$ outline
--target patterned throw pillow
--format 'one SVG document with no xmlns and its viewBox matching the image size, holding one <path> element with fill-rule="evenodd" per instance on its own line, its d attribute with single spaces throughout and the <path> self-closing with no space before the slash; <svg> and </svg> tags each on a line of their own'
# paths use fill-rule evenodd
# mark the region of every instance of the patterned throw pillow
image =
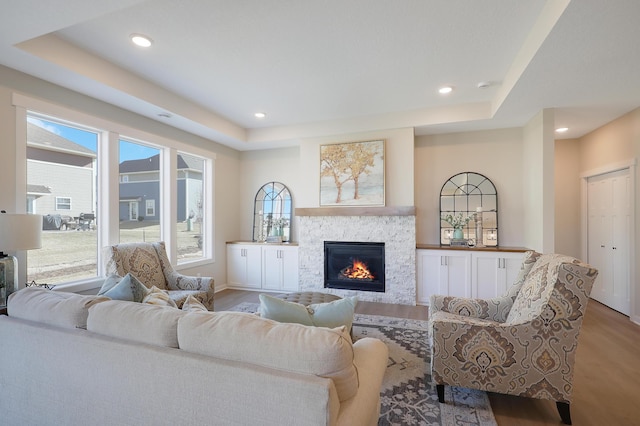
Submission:
<svg viewBox="0 0 640 426">
<path fill-rule="evenodd" d="M 200 311 L 208 312 L 208 309 L 196 298 L 192 295 L 188 295 L 186 299 L 182 306 L 182 310 L 185 311 L 193 312 Z"/>
<path fill-rule="evenodd" d="M 155 286 L 153 286 L 141 302 L 144 303 L 153 305 L 166 306 L 177 308 L 176 304 L 169 296 L 167 291 L 159 289 Z"/>
<path fill-rule="evenodd" d="M 123 278 L 115 274 L 108 276 L 97 295 L 103 295 L 115 300 L 120 300 L 137 302 L 141 302 L 150 290 L 146 287 L 134 276 L 128 273 Z"/>
<path fill-rule="evenodd" d="M 259 312 L 261 317 L 271 319 L 279 322 L 292 323 L 299 323 L 299 324 L 333 328 L 345 325 L 350 332 L 352 325 L 355 307 L 357 303 L 357 297 L 348 297 L 330 302 L 324 303 L 313 304 L 306 306 L 299 303 L 286 301 L 275 297 L 264 294 L 259 294 L 260 304 Z"/>
</svg>

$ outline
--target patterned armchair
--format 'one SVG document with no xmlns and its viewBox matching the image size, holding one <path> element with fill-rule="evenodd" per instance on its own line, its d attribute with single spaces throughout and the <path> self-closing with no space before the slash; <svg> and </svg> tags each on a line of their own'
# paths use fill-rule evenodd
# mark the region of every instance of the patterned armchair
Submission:
<svg viewBox="0 0 640 426">
<path fill-rule="evenodd" d="M 154 243 L 127 243 L 110 246 L 105 249 L 105 256 L 107 260 L 106 271 L 107 276 L 114 274 L 124 276 L 128 273 L 134 276 L 148 288 L 155 286 L 160 289 L 167 290 L 170 297 L 180 308 L 188 296 L 192 295 L 204 304 L 209 310 L 213 311 L 214 291 L 214 279 L 209 277 L 192 277 L 183 275 L 175 271 L 169 261 L 167 256 L 164 241 Z"/>
<path fill-rule="evenodd" d="M 573 371 L 579 332 L 597 270 L 571 257 L 554 254 L 541 254 L 527 251 L 519 276 L 505 297 L 488 300 L 433 296 L 430 301 L 431 374 L 437 388 L 439 401 L 444 404 L 444 384 L 533 398 L 554 400 L 564 424 L 571 424 L 570 411 Z"/>
</svg>

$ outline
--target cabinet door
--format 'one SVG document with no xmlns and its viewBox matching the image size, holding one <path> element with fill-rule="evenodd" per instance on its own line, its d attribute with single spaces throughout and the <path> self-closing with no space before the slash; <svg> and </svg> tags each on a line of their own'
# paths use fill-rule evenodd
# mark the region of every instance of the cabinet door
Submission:
<svg viewBox="0 0 640 426">
<path fill-rule="evenodd" d="M 230 244 L 227 247 L 227 277 L 228 285 L 233 287 L 256 288 L 261 288 L 261 266 L 260 247 L 252 245 Z"/>
<path fill-rule="evenodd" d="M 417 250 L 416 256 L 417 298 L 417 304 L 429 304 L 429 299 L 432 294 L 436 294 L 465 297 L 470 297 L 471 291 L 471 283 L 470 274 L 471 268 L 470 253 L 466 252 L 450 250 L 424 250 Z"/>
<path fill-rule="evenodd" d="M 445 294 L 451 296 L 472 298 L 471 285 L 471 254 L 467 252 L 455 251 L 447 251 L 442 260 L 440 282 L 440 294 Z"/>
<path fill-rule="evenodd" d="M 275 290 L 289 290 L 294 291 L 298 289 L 298 254 L 297 247 L 277 246 L 263 246 L 262 250 L 263 262 L 263 288 Z"/>
<path fill-rule="evenodd" d="M 262 250 L 263 283 L 262 287 L 266 289 L 272 289 L 277 290 L 282 287 L 283 275 L 283 268 L 281 256 L 281 249 L 277 246 L 270 246 L 272 247 L 264 246 Z"/>
<path fill-rule="evenodd" d="M 237 245 L 227 245 L 227 281 L 229 286 L 243 286 L 246 281 L 246 259 L 243 255 L 244 251 L 243 246 Z"/>
<path fill-rule="evenodd" d="M 513 284 L 519 272 L 521 266 L 523 253 L 489 252 L 474 252 L 472 256 L 472 293 L 474 298 L 488 299 L 500 296 L 504 294 L 509 286 Z"/>
<path fill-rule="evenodd" d="M 416 269 L 417 285 L 417 304 L 428 305 L 431 294 L 440 294 L 439 287 L 440 276 L 441 258 L 440 252 L 432 250 L 416 250 Z"/>
</svg>

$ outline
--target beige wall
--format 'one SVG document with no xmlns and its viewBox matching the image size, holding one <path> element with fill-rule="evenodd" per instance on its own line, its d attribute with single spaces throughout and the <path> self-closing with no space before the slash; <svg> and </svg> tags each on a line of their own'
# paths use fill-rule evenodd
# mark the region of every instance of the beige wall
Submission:
<svg viewBox="0 0 640 426">
<path fill-rule="evenodd" d="M 575 139 L 557 140 L 555 146 L 555 252 L 581 258 L 581 192 L 579 163 L 580 157 L 580 141 Z"/>
<path fill-rule="evenodd" d="M 554 114 L 552 110 L 542 110 L 523 127 L 523 156 L 522 160 L 523 180 L 523 197 L 525 244 L 528 247 L 541 252 L 550 253 L 555 251 L 554 242 L 554 221 L 555 217 L 554 196 L 554 141 L 553 137 L 554 119 Z"/>
<path fill-rule="evenodd" d="M 298 147 L 267 150 L 249 151 L 241 153 L 240 176 L 240 206 L 234 219 L 237 223 L 240 233 L 237 239 L 250 241 L 253 237 L 252 232 L 254 205 L 254 200 L 257 192 L 264 184 L 274 181 L 282 183 L 288 187 L 292 197 L 294 210 L 298 205 L 302 184 L 300 178 L 300 151 Z M 297 241 L 298 230 L 294 223 L 292 230 L 292 241 Z"/>
<path fill-rule="evenodd" d="M 425 244 L 439 244 L 439 197 L 442 186 L 449 177 L 462 172 L 470 171 L 482 174 L 491 180 L 496 187 L 498 198 L 499 244 L 505 246 L 524 246 L 522 178 L 522 128 L 507 129 L 423 136 L 417 137 L 415 143 L 415 195 L 417 211 L 417 242 Z"/>
<path fill-rule="evenodd" d="M 640 108 L 633 111 L 580 138 L 580 171 L 583 173 L 591 170 L 595 170 L 633 158 L 634 123 L 640 120 Z"/>
<path fill-rule="evenodd" d="M 319 206 L 320 170 L 320 145 L 326 144 L 352 142 L 385 139 L 385 197 L 387 206 L 414 206 L 414 181 L 413 177 L 414 135 L 412 127 L 405 129 L 392 129 L 388 130 L 317 138 L 302 139 L 300 146 L 300 188 L 297 206 L 310 208 Z"/>
</svg>

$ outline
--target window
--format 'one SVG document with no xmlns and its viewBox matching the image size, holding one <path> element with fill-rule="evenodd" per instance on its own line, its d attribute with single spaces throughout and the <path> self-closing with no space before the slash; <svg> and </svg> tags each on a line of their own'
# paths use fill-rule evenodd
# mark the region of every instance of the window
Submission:
<svg viewBox="0 0 640 426">
<path fill-rule="evenodd" d="M 28 172 L 24 192 L 26 211 L 44 215 L 42 249 L 26 251 L 27 280 L 41 283 L 58 284 L 96 284 L 103 273 L 102 248 L 119 242 L 166 241 L 171 261 L 188 262 L 195 267 L 213 258 L 213 227 L 213 201 L 206 191 L 212 191 L 214 154 L 206 150 L 58 106 L 14 94 L 13 101 L 18 116 L 26 120 L 26 139 L 24 149 L 18 150 L 19 161 L 23 162 Z M 109 182 L 118 178 L 118 189 L 110 189 Z M 178 217 L 181 229 L 167 222 Z M 113 139 L 118 146 L 109 146 Z M 110 225 L 115 229 L 100 229 Z M 55 111 L 56 117 L 51 116 L 49 111 Z M 176 205 L 182 213 L 177 216 Z M 111 190 L 99 192 L 103 187 Z M 175 164 L 182 165 L 179 171 Z"/>
<path fill-rule="evenodd" d="M 27 251 L 27 281 L 33 281 L 54 284 L 93 277 L 97 277 L 97 238 L 94 221 L 83 220 L 81 225 L 80 217 L 95 214 L 97 194 L 95 174 L 99 136 L 97 132 L 85 126 L 60 122 L 29 115 L 27 125 L 27 210 L 44 215 L 43 226 L 42 249 Z"/>
<path fill-rule="evenodd" d="M 146 200 L 146 214 L 148 217 L 155 216 L 155 200 Z"/>
<path fill-rule="evenodd" d="M 137 242 L 156 242 L 161 240 L 160 223 L 160 218 L 155 208 L 156 201 L 160 202 L 161 158 L 161 150 L 146 143 L 130 140 L 119 140 L 119 172 L 121 177 L 119 187 L 119 205 L 120 243 Z"/>
<path fill-rule="evenodd" d="M 177 175 L 177 246 L 178 264 L 203 257 L 203 251 L 204 199 L 205 193 L 203 184 L 205 172 L 205 159 L 185 152 L 178 152 Z"/>
<path fill-rule="evenodd" d="M 67 197 L 56 197 L 56 205 L 55 209 L 58 210 L 71 210 L 71 198 Z"/>
</svg>

